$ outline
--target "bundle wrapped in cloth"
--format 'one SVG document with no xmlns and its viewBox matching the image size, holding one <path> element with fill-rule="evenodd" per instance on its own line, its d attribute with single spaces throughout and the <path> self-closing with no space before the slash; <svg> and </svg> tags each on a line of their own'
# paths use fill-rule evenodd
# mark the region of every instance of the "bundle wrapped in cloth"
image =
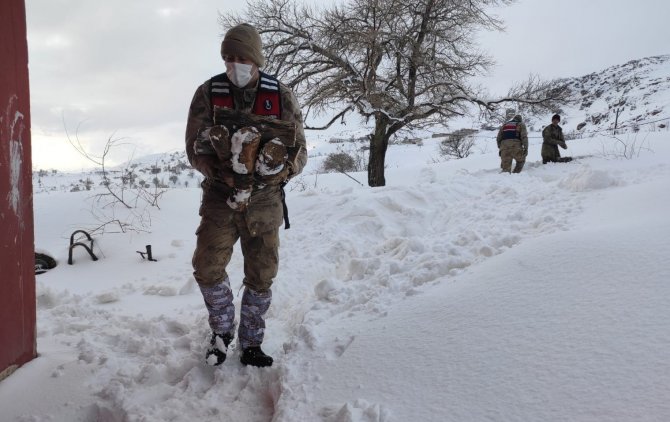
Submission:
<svg viewBox="0 0 670 422">
<path fill-rule="evenodd" d="M 220 162 L 233 171 L 233 191 L 226 202 L 234 210 L 242 211 L 246 209 L 255 183 L 261 188 L 269 184 L 277 184 L 286 180 L 289 173 L 286 159 L 295 158 L 300 149 L 295 147 L 296 141 L 296 127 L 295 123 L 216 106 L 214 110 L 214 119 L 215 125 L 202 131 L 199 135 L 194 146 L 197 154 L 216 155 Z"/>
</svg>

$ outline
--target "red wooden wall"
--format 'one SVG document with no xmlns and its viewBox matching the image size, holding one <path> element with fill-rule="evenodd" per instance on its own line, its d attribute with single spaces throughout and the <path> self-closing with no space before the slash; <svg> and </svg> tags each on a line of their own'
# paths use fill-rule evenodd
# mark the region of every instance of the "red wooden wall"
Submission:
<svg viewBox="0 0 670 422">
<path fill-rule="evenodd" d="M 35 292 L 33 212 L 31 166 L 28 59 L 24 0 L 0 0 L 0 380 L 9 375 L 15 368 L 36 357 L 35 334 L 36 315 Z"/>
</svg>

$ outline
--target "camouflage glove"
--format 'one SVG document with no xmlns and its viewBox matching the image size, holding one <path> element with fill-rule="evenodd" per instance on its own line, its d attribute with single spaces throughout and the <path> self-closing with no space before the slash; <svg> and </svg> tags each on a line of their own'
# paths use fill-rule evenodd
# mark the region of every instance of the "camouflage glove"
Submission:
<svg viewBox="0 0 670 422">
<path fill-rule="evenodd" d="M 228 162 L 232 158 L 231 143 L 228 130 L 226 127 L 219 125 L 215 125 L 209 129 L 209 138 L 210 144 L 219 160 L 223 163 Z"/>
<path fill-rule="evenodd" d="M 195 168 L 202 174 L 207 178 L 211 179 L 218 178 L 221 170 L 219 161 L 215 156 L 207 155 L 202 155 L 200 156 L 195 156 L 193 160 L 193 167 Z"/>
<path fill-rule="evenodd" d="M 563 142 L 565 141 L 561 142 L 558 144 L 562 147 L 560 148 L 567 149 L 567 146 L 565 142 Z"/>
<path fill-rule="evenodd" d="M 527 157 L 528 153 L 528 149 L 523 147 L 522 148 L 522 155 L 525 157 Z"/>
<path fill-rule="evenodd" d="M 230 142 L 227 138 L 227 130 L 221 126 L 203 127 L 199 130 L 193 145 L 194 154 L 193 161 L 193 166 L 205 176 L 208 178 L 219 178 L 221 170 L 225 161 L 220 158 L 230 159 L 231 155 L 230 148 Z"/>
<path fill-rule="evenodd" d="M 199 130 L 193 145 L 194 155 L 216 155 L 210 141 L 210 133 L 211 127 L 204 127 Z"/>
<path fill-rule="evenodd" d="M 501 157 L 502 153 L 500 148 L 499 150 L 499 155 L 498 153 L 499 157 Z"/>
</svg>

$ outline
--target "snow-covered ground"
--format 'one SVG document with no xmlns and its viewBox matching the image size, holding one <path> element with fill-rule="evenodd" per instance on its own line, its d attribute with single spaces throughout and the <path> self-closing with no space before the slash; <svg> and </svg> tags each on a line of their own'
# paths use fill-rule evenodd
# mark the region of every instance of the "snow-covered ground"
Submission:
<svg viewBox="0 0 670 422">
<path fill-rule="evenodd" d="M 107 234 L 95 240 L 100 260 L 94 263 L 82 249 L 75 249 L 74 266 L 66 265 L 69 234 L 91 220 L 89 192 L 52 192 L 35 195 L 36 247 L 56 255 L 60 266 L 38 277 L 38 357 L 0 384 L 0 421 L 317 421 L 332 422 L 451 421 L 670 421 L 670 220 L 670 132 L 570 140 L 568 153 L 578 158 L 570 164 L 539 164 L 540 140 L 532 137 L 529 160 L 523 174 L 501 174 L 494 140 L 479 139 L 476 153 L 465 159 L 437 163 L 436 140 L 426 139 L 423 146 L 393 146 L 388 152 L 387 187 L 370 189 L 340 174 L 313 175 L 316 158 L 287 195 L 292 228 L 281 232 L 280 271 L 275 281 L 264 349 L 275 357 L 275 366 L 264 369 L 242 367 L 235 350 L 222 367 L 208 367 L 203 360 L 209 332 L 204 304 L 190 271 L 200 193 L 198 188 L 171 189 L 161 197 L 161 209 L 152 211 L 152 233 Z M 229 267 L 238 305 L 242 271 L 241 253 L 237 250 Z M 157 262 L 143 261 L 136 252 L 151 243 Z M 622 146 L 636 147 L 628 160 Z M 365 184 L 365 173 L 351 175 Z"/>
</svg>

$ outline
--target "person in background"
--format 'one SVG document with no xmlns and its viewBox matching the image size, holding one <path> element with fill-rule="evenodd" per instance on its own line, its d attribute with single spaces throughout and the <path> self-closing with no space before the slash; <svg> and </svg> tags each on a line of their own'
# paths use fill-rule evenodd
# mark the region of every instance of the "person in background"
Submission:
<svg viewBox="0 0 670 422">
<path fill-rule="evenodd" d="M 551 124 L 545 127 L 542 132 L 543 140 L 541 152 L 543 165 L 549 162 L 568 162 L 573 159 L 570 157 L 561 157 L 558 146 L 564 149 L 567 149 L 567 145 L 563 133 L 560 125 L 559 127 L 560 117 L 557 113 L 552 118 Z"/>
<path fill-rule="evenodd" d="M 502 172 L 513 173 L 520 173 L 523 169 L 528 152 L 528 142 L 527 129 L 525 125 L 522 121 L 522 117 L 517 114 L 510 120 L 505 123 L 500 129 L 497 136 L 497 143 L 501 160 L 501 166 Z M 516 161 L 513 171 L 512 166 L 513 161 Z"/>
</svg>

